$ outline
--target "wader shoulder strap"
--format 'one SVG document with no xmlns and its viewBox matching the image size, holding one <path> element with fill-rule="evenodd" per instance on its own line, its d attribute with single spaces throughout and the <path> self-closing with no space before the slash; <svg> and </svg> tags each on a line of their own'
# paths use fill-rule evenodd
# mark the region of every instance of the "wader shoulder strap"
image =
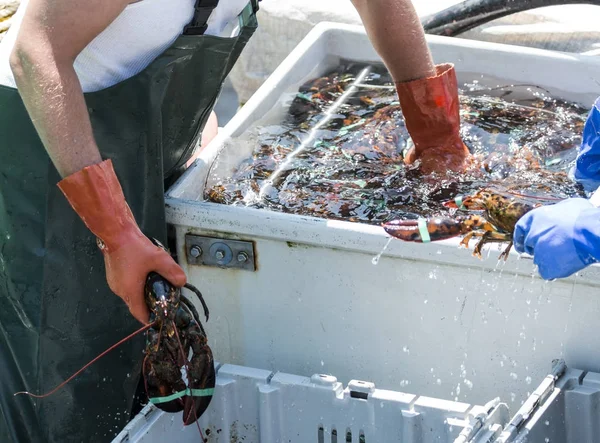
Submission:
<svg viewBox="0 0 600 443">
<path fill-rule="evenodd" d="M 219 0 L 196 0 L 194 15 L 190 24 L 185 26 L 183 34 L 188 35 L 203 35 L 207 28 L 207 22 L 214 9 L 218 4 Z M 262 0 L 250 0 L 252 4 L 254 13 L 258 12 L 259 8 L 258 3 Z"/>
<path fill-rule="evenodd" d="M 218 0 L 196 0 L 193 19 L 189 25 L 185 26 L 183 34 L 188 35 L 203 35 L 207 28 L 207 22 L 214 9 L 218 4 Z"/>
</svg>

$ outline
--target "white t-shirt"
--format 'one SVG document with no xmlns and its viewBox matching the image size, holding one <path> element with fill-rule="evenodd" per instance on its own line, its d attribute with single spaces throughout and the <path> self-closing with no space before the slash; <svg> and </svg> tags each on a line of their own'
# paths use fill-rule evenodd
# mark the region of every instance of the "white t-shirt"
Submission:
<svg viewBox="0 0 600 443">
<path fill-rule="evenodd" d="M 84 92 L 92 92 L 109 87 L 135 75 L 147 67 L 151 62 L 168 48 L 181 34 L 185 25 L 189 24 L 193 17 L 195 0 L 142 0 L 128 6 L 116 19 L 83 50 L 75 60 L 74 67 L 82 86 Z M 221 0 L 213 11 L 207 23 L 208 28 L 205 34 L 229 37 L 237 24 L 237 17 L 250 0 Z M 9 61 L 10 54 L 14 45 L 18 30 L 29 0 L 22 0 L 11 27 L 0 43 L 0 85 L 16 87 Z"/>
</svg>

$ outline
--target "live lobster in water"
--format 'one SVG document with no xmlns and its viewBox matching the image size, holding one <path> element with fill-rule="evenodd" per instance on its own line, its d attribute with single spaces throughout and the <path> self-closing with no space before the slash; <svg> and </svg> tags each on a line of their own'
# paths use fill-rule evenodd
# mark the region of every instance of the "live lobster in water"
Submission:
<svg viewBox="0 0 600 443">
<path fill-rule="evenodd" d="M 53 394 L 99 359 L 115 348 L 139 333 L 146 331 L 146 343 L 143 373 L 146 391 L 150 402 L 163 411 L 173 413 L 183 411 L 183 422 L 186 426 L 195 423 L 210 405 L 216 381 L 216 374 L 212 352 L 207 342 L 207 335 L 201 323 L 198 312 L 190 300 L 158 274 L 150 273 L 147 277 L 145 285 L 145 300 L 150 312 L 150 323 L 112 346 L 90 362 L 50 392 L 42 395 L 37 395 L 27 392 L 18 392 L 13 395 L 25 394 L 35 398 L 43 398 Z M 201 302 L 206 320 L 209 320 L 209 310 L 200 291 L 190 283 L 184 286 L 195 293 Z M 165 249 L 158 241 L 153 240 L 156 245 Z"/>
</svg>

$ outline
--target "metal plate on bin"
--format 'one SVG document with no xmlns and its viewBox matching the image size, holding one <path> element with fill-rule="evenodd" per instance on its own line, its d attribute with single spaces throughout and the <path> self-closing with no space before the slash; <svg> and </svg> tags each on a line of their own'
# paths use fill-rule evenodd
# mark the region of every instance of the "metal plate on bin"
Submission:
<svg viewBox="0 0 600 443">
<path fill-rule="evenodd" d="M 254 246 L 253 242 L 210 237 L 188 234 L 185 238 L 187 260 L 190 265 L 199 265 L 240 269 L 255 271 L 255 261 Z"/>
</svg>

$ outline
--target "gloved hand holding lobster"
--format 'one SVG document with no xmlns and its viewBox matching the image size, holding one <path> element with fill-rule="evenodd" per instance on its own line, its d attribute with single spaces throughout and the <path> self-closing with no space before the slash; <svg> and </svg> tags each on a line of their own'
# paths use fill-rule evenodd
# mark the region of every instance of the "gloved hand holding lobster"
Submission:
<svg viewBox="0 0 600 443">
<path fill-rule="evenodd" d="M 186 425 L 194 423 L 209 405 L 215 385 L 215 371 L 212 352 L 207 343 L 207 338 L 194 305 L 180 292 L 183 286 L 197 293 L 208 321 L 208 309 L 200 292 L 186 282 L 185 273 L 159 242 L 148 239 L 140 230 L 127 203 L 111 162 L 107 160 L 99 164 L 89 166 L 63 179 L 58 185 L 86 225 L 98 238 L 98 245 L 104 256 L 107 280 L 111 290 L 126 302 L 132 314 L 143 324 L 148 324 L 146 354 L 143 365 L 143 373 L 147 393 L 151 402 L 167 412 L 184 411 L 183 420 Z M 181 367 L 186 367 L 188 380 L 187 386 L 182 378 Z M 193 357 L 187 359 L 191 349 Z"/>
<path fill-rule="evenodd" d="M 552 206 L 534 209 L 519 220 L 514 230 L 514 246 L 518 252 L 531 254 L 542 278 L 549 280 L 567 277 L 600 260 L 600 209 L 595 207 L 588 199 L 572 198 Z M 597 188 L 600 182 L 600 97 L 592 108 L 585 125 L 582 142 L 572 173 L 573 177 L 587 187 Z"/>
<path fill-rule="evenodd" d="M 58 185 L 72 206 L 91 232 L 97 236 L 100 249 L 104 255 L 107 281 L 112 291 L 124 300 L 134 317 L 144 324 L 148 324 L 149 312 L 144 299 L 144 283 L 149 272 L 155 272 L 163 276 L 173 285 L 180 288 L 186 284 L 186 276 L 181 268 L 165 250 L 153 244 L 140 230 L 126 201 L 120 184 L 115 173 L 111 160 L 106 160 L 101 163 L 89 166 L 63 179 Z"/>
<path fill-rule="evenodd" d="M 46 394 L 38 395 L 22 392 L 37 398 L 43 398 L 55 392 L 100 358 L 138 333 L 147 331 L 147 341 L 142 372 L 149 401 L 168 413 L 183 411 L 183 421 L 185 425 L 196 422 L 210 404 L 216 380 L 213 356 L 197 311 L 194 306 L 180 291 L 183 286 L 196 293 L 203 307 L 206 321 L 209 315 L 208 308 L 200 292 L 186 281 L 185 273 L 158 241 L 151 241 L 140 230 L 127 203 L 111 162 L 107 161 L 87 167 L 63 179 L 58 185 L 72 206 L 92 233 L 96 234 L 98 246 L 104 255 L 107 281 L 111 289 L 126 302 L 132 314 L 145 326 L 105 351 L 56 388 Z M 186 368 L 187 384 L 182 377 L 181 368 Z"/>
</svg>

